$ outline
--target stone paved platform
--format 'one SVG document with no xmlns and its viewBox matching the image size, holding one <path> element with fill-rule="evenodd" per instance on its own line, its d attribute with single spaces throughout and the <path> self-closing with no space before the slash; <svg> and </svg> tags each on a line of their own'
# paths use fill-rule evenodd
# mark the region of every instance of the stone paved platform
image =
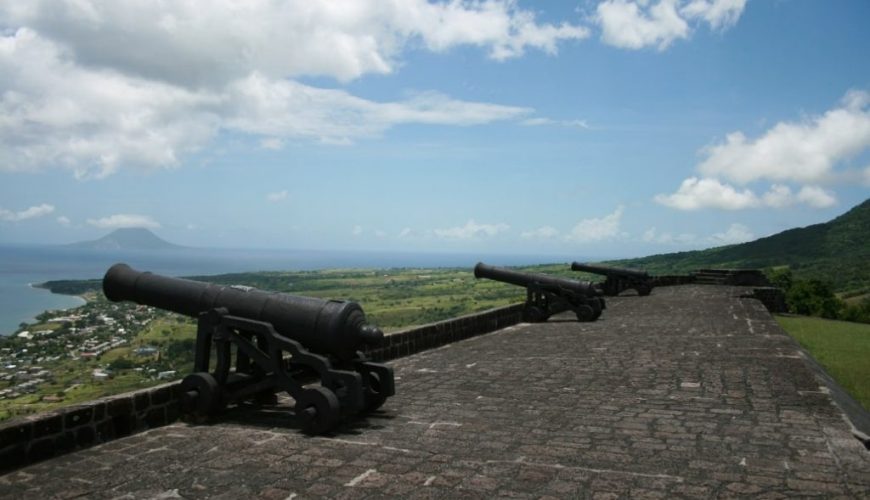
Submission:
<svg viewBox="0 0 870 500">
<path fill-rule="evenodd" d="M 179 423 L 30 466 L 0 477 L 0 496 L 8 498 L 276 498 L 600 498 L 747 497 L 778 498 L 808 496 L 870 498 L 870 453 L 852 435 L 843 415 L 813 375 L 797 348 L 756 300 L 739 300 L 740 288 L 706 286 L 657 287 L 651 296 L 608 298 L 608 309 L 596 323 L 578 323 L 564 315 L 544 324 L 523 324 L 395 361 L 398 393 L 376 415 L 344 425 L 330 437 L 309 437 L 300 433 L 286 411 L 237 407 L 212 426 L 193 426 Z"/>
</svg>

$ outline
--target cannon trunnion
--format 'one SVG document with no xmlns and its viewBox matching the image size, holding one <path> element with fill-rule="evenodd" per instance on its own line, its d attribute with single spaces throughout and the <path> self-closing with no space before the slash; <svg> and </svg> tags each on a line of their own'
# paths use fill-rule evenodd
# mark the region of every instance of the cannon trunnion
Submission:
<svg viewBox="0 0 870 500">
<path fill-rule="evenodd" d="M 602 275 L 606 277 L 605 281 L 601 285 L 604 294 L 610 296 L 615 296 L 628 289 L 635 289 L 640 296 L 646 296 L 650 294 L 653 287 L 652 280 L 647 272 L 629 269 L 597 265 L 584 264 L 577 262 L 573 262 L 571 266 L 571 270 L 585 272 Z"/>
<path fill-rule="evenodd" d="M 296 401 L 294 412 L 307 432 L 317 434 L 329 431 L 339 422 L 341 416 L 363 413 L 377 409 L 395 392 L 393 370 L 389 366 L 369 361 L 360 350 L 364 345 L 377 345 L 384 335 L 377 327 L 367 324 L 361 307 L 353 302 L 329 300 L 262 291 L 250 287 L 218 285 L 136 271 L 125 264 L 116 264 L 108 270 L 103 280 L 103 291 L 110 301 L 129 301 L 168 310 L 198 319 L 194 371 L 182 380 L 183 412 L 194 421 L 201 421 L 218 414 L 230 403 L 246 401 L 273 401 L 276 392 L 285 391 Z M 319 385 L 305 385 L 313 379 L 319 380 Z M 212 352 L 217 359 L 211 363 Z"/>
<path fill-rule="evenodd" d="M 543 322 L 554 314 L 572 309 L 579 321 L 596 321 L 606 307 L 600 291 L 590 283 L 539 274 L 525 273 L 479 263 L 474 268 L 475 278 L 486 278 L 524 287 L 527 291 L 527 297 L 523 313 L 523 320 L 531 322 Z"/>
</svg>

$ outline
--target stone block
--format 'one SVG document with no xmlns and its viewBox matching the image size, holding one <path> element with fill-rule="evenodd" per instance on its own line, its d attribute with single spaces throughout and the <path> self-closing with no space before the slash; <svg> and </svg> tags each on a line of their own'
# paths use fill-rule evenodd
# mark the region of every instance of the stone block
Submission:
<svg viewBox="0 0 870 500">
<path fill-rule="evenodd" d="M 32 439 L 32 424 L 29 422 L 17 422 L 0 428 L 0 449 L 14 444 L 27 442 Z"/>
<path fill-rule="evenodd" d="M 107 403 L 107 408 L 108 416 L 113 417 L 132 414 L 134 409 L 133 400 L 132 396 L 124 396 L 112 400 Z"/>
<path fill-rule="evenodd" d="M 63 430 L 63 415 L 49 415 L 33 421 L 33 439 L 37 439 L 59 433 Z"/>
<path fill-rule="evenodd" d="M 149 394 L 148 392 L 141 392 L 134 395 L 134 406 L 136 412 L 142 412 L 146 410 L 151 404 Z"/>
<path fill-rule="evenodd" d="M 151 392 L 151 405 L 160 405 L 164 404 L 168 402 L 171 396 L 171 391 L 170 387 L 161 387 Z"/>
<path fill-rule="evenodd" d="M 89 446 L 96 441 L 96 432 L 94 426 L 82 426 L 76 430 L 76 442 L 79 447 L 84 447 Z"/>
<path fill-rule="evenodd" d="M 74 409 L 68 412 L 65 417 L 65 421 L 66 429 L 72 429 L 79 426 L 91 424 L 94 412 L 94 408 L 90 406 L 87 406 L 76 409 Z"/>
</svg>

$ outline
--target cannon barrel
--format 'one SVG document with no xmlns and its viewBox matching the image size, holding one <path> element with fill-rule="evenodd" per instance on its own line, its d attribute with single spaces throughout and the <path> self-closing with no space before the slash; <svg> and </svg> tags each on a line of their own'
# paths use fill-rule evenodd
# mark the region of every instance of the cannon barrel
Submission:
<svg viewBox="0 0 870 500">
<path fill-rule="evenodd" d="M 137 271 L 120 262 L 109 269 L 103 278 L 103 292 L 110 301 L 130 301 L 163 309 L 196 318 L 199 314 L 223 307 L 229 315 L 270 323 L 279 334 L 299 342 L 313 352 L 333 355 L 340 359 L 350 359 L 363 344 L 378 344 L 383 338 L 383 332 L 375 326 L 367 324 L 362 308 L 355 302 L 320 299 L 259 290 L 249 287 L 219 285 Z"/>
<path fill-rule="evenodd" d="M 474 276 L 477 278 L 486 278 L 519 286 L 527 287 L 531 285 L 536 285 L 546 287 L 562 288 L 571 290 L 581 295 L 595 296 L 600 295 L 600 291 L 592 283 L 534 273 L 526 273 L 488 265 L 481 263 L 477 263 L 474 269 Z"/>
<path fill-rule="evenodd" d="M 649 277 L 648 273 L 644 271 L 598 265 L 585 264 L 577 262 L 573 262 L 571 265 L 571 269 L 575 271 L 580 271 L 603 275 L 608 275 L 621 276 L 642 279 L 648 279 Z"/>
</svg>

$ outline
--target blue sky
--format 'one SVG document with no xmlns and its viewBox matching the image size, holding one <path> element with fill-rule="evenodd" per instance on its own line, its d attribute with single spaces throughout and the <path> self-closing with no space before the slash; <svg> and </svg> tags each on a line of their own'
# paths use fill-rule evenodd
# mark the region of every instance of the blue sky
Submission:
<svg viewBox="0 0 870 500">
<path fill-rule="evenodd" d="M 870 1 L 702 0 L 539 2 L 314 1 L 184 2 L 81 1 L 0 3 L 0 243 L 64 243 L 96 238 L 117 227 L 146 226 L 165 239 L 187 246 L 469 252 L 625 257 L 709 247 L 749 240 L 835 217 L 870 196 Z"/>
</svg>

